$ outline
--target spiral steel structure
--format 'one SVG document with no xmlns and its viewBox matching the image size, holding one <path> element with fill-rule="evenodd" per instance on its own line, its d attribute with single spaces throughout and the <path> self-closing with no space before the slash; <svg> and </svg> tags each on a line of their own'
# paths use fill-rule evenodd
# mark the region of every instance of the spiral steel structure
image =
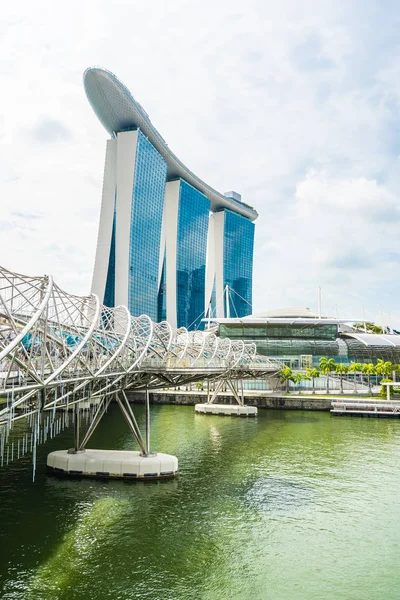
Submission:
<svg viewBox="0 0 400 600">
<path fill-rule="evenodd" d="M 125 306 L 109 308 L 101 304 L 95 295 L 81 297 L 66 293 L 56 285 L 51 276 L 35 277 L 22 275 L 0 268 L 0 394 L 4 406 L 0 411 L 0 424 L 8 423 L 28 415 L 70 406 L 88 398 L 92 402 L 103 402 L 119 392 L 136 389 L 172 387 L 201 379 L 231 378 L 247 378 L 275 373 L 279 367 L 267 359 L 257 356 L 255 345 L 216 337 L 213 332 L 189 332 L 183 328 L 173 330 L 167 322 L 155 323 L 146 315 L 133 317 Z"/>
</svg>

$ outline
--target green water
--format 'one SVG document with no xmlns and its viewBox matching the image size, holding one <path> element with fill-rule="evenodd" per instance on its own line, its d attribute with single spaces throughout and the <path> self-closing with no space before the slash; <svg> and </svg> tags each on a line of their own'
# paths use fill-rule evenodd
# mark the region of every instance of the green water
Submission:
<svg viewBox="0 0 400 600">
<path fill-rule="evenodd" d="M 388 600 L 400 598 L 400 480 L 398 472 L 400 455 L 400 420 L 333 418 L 327 413 L 260 411 L 257 420 L 195 415 L 193 407 L 160 406 L 152 408 L 152 448 L 179 456 L 180 478 L 164 482 L 111 482 L 57 479 L 45 476 L 45 457 L 49 450 L 71 446 L 71 432 L 66 431 L 40 449 L 37 478 L 33 485 L 30 458 L 25 458 L 0 471 L 0 599 L 64 600 L 69 599 L 234 600 Z M 116 407 L 112 408 L 92 438 L 91 447 L 131 449 L 132 439 Z M 141 406 L 136 409 L 141 425 L 144 414 Z"/>
</svg>

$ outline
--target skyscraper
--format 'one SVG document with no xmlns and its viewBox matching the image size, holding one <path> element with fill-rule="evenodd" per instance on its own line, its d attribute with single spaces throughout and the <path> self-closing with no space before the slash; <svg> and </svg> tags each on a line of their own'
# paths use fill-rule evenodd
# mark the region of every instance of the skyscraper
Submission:
<svg viewBox="0 0 400 600">
<path fill-rule="evenodd" d="M 147 314 L 154 320 L 168 319 L 172 326 L 198 328 L 205 313 L 212 307 L 213 313 L 222 318 L 227 312 L 234 316 L 243 316 L 251 312 L 252 292 L 252 272 L 255 210 L 241 201 L 241 196 L 233 192 L 220 194 L 187 169 L 170 150 L 164 140 L 151 123 L 147 114 L 126 88 L 112 73 L 100 68 L 89 68 L 84 73 L 84 85 L 89 101 L 99 119 L 111 136 L 107 143 L 100 222 L 92 289 L 104 303 L 110 306 L 126 304 L 133 315 Z M 228 287 L 230 291 L 228 302 L 223 301 L 224 290 Z"/>
</svg>

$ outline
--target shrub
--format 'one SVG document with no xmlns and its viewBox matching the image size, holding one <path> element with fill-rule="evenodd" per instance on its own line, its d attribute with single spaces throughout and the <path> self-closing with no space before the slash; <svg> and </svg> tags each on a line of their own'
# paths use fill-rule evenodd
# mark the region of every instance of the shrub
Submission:
<svg viewBox="0 0 400 600">
<path fill-rule="evenodd" d="M 379 395 L 380 398 L 386 399 L 387 397 L 387 386 L 381 385 L 381 389 Z M 392 398 L 393 396 L 393 387 L 391 386 L 389 386 L 389 397 Z M 393 381 L 390 379 L 382 379 L 380 383 L 391 382 Z"/>
</svg>

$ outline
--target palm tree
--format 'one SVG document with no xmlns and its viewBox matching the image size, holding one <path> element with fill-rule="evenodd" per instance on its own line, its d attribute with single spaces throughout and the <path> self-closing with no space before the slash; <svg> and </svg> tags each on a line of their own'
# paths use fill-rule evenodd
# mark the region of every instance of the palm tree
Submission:
<svg viewBox="0 0 400 600">
<path fill-rule="evenodd" d="M 366 363 L 362 365 L 362 372 L 368 376 L 368 384 L 369 392 L 372 396 L 371 379 L 371 375 L 375 374 L 376 373 L 376 369 L 374 364 L 372 363 Z"/>
<path fill-rule="evenodd" d="M 340 377 L 340 393 L 343 394 L 343 375 L 348 373 L 349 369 L 347 366 L 341 363 L 340 363 L 336 365 L 335 369 L 336 373 L 338 373 Z"/>
<path fill-rule="evenodd" d="M 377 376 L 376 383 L 378 383 L 378 376 L 381 377 L 381 384 L 386 381 L 392 381 L 391 377 L 393 376 L 395 366 L 389 361 L 385 361 L 382 359 L 378 359 L 375 368 L 375 372 Z M 382 397 L 386 397 L 386 390 L 384 385 L 382 387 L 381 393 L 383 389 L 385 395 Z M 392 394 L 392 390 L 390 390 L 390 394 Z"/>
<path fill-rule="evenodd" d="M 328 395 L 329 393 L 329 373 L 333 372 L 335 369 L 335 362 L 334 358 L 331 358 L 321 357 L 319 361 L 320 369 L 321 373 L 325 374 L 326 376 L 326 391 Z"/>
<path fill-rule="evenodd" d="M 306 377 L 310 379 L 311 377 L 312 381 L 312 393 L 315 394 L 315 379 L 320 377 L 320 372 L 317 368 L 313 367 L 314 368 L 307 368 L 306 371 Z"/>
<path fill-rule="evenodd" d="M 354 392 L 357 393 L 357 388 L 356 373 L 360 372 L 362 368 L 362 364 L 361 363 L 357 363 L 353 361 L 352 361 L 349 367 L 349 372 L 353 373 L 354 375 Z"/>
<path fill-rule="evenodd" d="M 286 384 L 286 392 L 289 393 L 289 383 L 290 381 L 294 382 L 295 380 L 295 375 L 290 367 L 286 365 L 285 367 L 284 367 L 280 370 L 278 375 L 281 382 Z"/>
<path fill-rule="evenodd" d="M 396 375 L 396 380 L 398 380 L 398 378 L 400 371 L 400 364 L 394 364 L 393 367 L 394 374 Z"/>
<path fill-rule="evenodd" d="M 307 378 L 304 374 L 300 372 L 297 372 L 293 374 L 293 380 L 292 380 L 296 385 L 300 385 L 303 380 Z"/>
<path fill-rule="evenodd" d="M 386 362 L 382 359 L 378 359 L 375 367 L 376 371 L 376 374 L 383 377 L 390 377 L 392 374 L 394 366 L 390 361 L 386 361 Z"/>
<path fill-rule="evenodd" d="M 383 328 L 380 326 L 375 324 L 375 323 L 366 321 L 368 322 L 361 322 L 355 323 L 354 322 L 353 327 L 360 330 L 363 332 L 365 327 L 366 332 L 378 334 L 380 334 L 384 333 Z"/>
</svg>

